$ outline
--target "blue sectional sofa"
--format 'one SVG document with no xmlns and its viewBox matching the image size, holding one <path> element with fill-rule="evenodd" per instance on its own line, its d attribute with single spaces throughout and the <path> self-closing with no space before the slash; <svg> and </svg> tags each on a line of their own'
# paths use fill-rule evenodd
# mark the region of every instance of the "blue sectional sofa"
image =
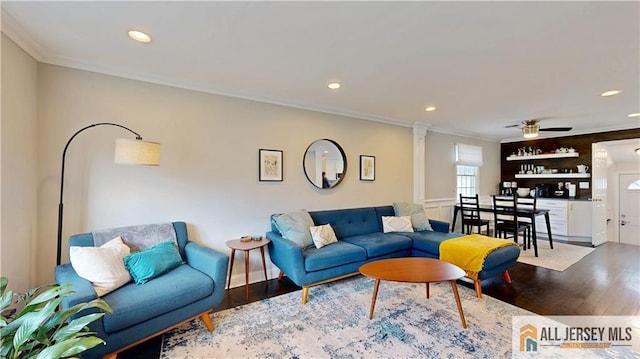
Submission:
<svg viewBox="0 0 640 359">
<path fill-rule="evenodd" d="M 449 233 L 449 225 L 445 222 L 430 220 L 433 231 L 383 233 L 382 216 L 395 216 L 393 206 L 380 206 L 308 212 L 316 225 L 331 224 L 339 242 L 318 249 L 314 246 L 303 249 L 290 240 L 283 238 L 274 221 L 276 215 L 272 215 L 271 231 L 266 233 L 266 237 L 271 240 L 268 246 L 271 260 L 280 270 L 280 279 L 285 274 L 296 284 L 302 287 L 302 304 L 307 303 L 309 287 L 356 275 L 360 266 L 368 262 L 388 258 L 416 256 L 420 257 L 439 258 L 439 244 L 445 240 L 462 236 L 460 233 Z M 477 296 L 481 297 L 480 281 L 502 273 L 506 281 L 510 282 L 507 270 L 514 266 L 521 250 L 516 246 L 507 246 L 493 251 L 486 257 L 483 269 L 474 282 Z"/>
<path fill-rule="evenodd" d="M 144 340 L 164 332 L 182 323 L 199 317 L 211 332 L 214 328 L 209 313 L 222 302 L 229 259 L 227 255 L 188 240 L 187 228 L 185 222 L 173 222 L 178 251 L 184 263 L 171 271 L 141 285 L 130 282 L 102 297 L 114 311 L 89 324 L 89 328 L 105 341 L 105 345 L 99 345 L 80 355 L 85 358 L 116 358 L 118 353 Z M 56 266 L 55 273 L 56 282 L 60 284 L 69 283 L 74 292 L 65 298 L 61 305 L 65 308 L 95 299 L 97 295 L 90 282 L 80 277 L 70 263 Z M 69 247 L 74 246 L 86 247 L 95 245 L 93 233 L 84 233 L 71 236 L 69 240 Z M 79 314 L 85 315 L 89 311 L 84 311 Z"/>
</svg>

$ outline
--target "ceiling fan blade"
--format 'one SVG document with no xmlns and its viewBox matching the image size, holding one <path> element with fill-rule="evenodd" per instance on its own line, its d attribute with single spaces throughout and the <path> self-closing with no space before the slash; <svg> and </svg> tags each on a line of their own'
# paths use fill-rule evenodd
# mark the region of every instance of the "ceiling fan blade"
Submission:
<svg viewBox="0 0 640 359">
<path fill-rule="evenodd" d="M 515 128 L 520 127 L 523 125 L 521 124 L 517 124 L 513 125 L 508 125 L 504 127 L 506 128 Z"/>
<path fill-rule="evenodd" d="M 572 127 L 554 127 L 552 128 L 540 128 L 539 131 L 558 131 L 556 132 L 564 131 L 568 131 L 572 130 Z"/>
</svg>

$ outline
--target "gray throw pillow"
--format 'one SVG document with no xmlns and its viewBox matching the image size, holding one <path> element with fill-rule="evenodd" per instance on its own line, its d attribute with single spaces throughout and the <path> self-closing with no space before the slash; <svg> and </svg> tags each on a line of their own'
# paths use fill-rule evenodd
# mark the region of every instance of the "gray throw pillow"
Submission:
<svg viewBox="0 0 640 359">
<path fill-rule="evenodd" d="M 422 206 L 405 202 L 395 202 L 393 204 L 394 212 L 396 216 L 411 216 L 412 224 L 415 230 L 418 231 L 428 230 L 433 231 L 425 212 Z"/>
</svg>

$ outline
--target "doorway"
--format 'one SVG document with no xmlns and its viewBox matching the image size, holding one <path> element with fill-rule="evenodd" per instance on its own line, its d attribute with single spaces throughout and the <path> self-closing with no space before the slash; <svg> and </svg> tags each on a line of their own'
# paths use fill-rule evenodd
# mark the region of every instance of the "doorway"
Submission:
<svg viewBox="0 0 640 359">
<path fill-rule="evenodd" d="M 619 243 L 631 244 L 640 246 L 640 174 L 619 174 L 619 181 Z"/>
</svg>

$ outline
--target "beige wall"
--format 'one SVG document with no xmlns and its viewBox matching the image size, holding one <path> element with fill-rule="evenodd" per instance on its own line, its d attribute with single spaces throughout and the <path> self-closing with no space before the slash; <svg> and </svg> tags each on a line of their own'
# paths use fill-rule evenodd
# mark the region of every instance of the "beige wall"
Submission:
<svg viewBox="0 0 640 359">
<path fill-rule="evenodd" d="M 500 176 L 500 144 L 496 142 L 479 140 L 479 139 L 439 133 L 428 131 L 426 138 L 426 165 L 425 198 L 430 199 L 456 198 L 456 180 L 455 147 L 456 143 L 461 143 L 483 147 L 483 165 L 479 171 L 479 196 L 487 196 L 497 193 Z"/>
<path fill-rule="evenodd" d="M 1 87 L 0 153 L 1 157 L 0 164 L 0 274 L 9 278 L 9 288 L 16 291 L 23 292 L 36 284 L 35 273 L 33 269 L 35 254 L 33 250 L 36 238 L 36 197 L 38 190 L 36 181 L 37 175 L 37 62 L 2 33 L 1 48 Z"/>
<path fill-rule="evenodd" d="M 410 128 L 214 95 L 44 64 L 37 64 L 14 45 L 6 46 L 3 41 L 3 70 L 7 47 L 18 62 L 9 67 L 28 69 L 19 82 L 30 89 L 16 100 L 17 108 L 30 113 L 28 122 L 17 122 L 10 128 L 2 123 L 2 193 L 11 192 L 11 201 L 2 197 L 3 208 L 16 202 L 29 203 L 30 212 L 9 216 L 3 210 L 2 223 L 13 222 L 18 228 L 2 227 L 3 260 L 15 244 L 6 245 L 5 232 L 19 233 L 21 255 L 4 262 L 2 269 L 20 273 L 30 262 L 36 271 L 20 278 L 31 286 L 51 281 L 55 264 L 56 236 L 61 154 L 65 143 L 74 132 L 92 123 L 116 122 L 139 132 L 147 140 L 161 142 L 161 167 L 120 166 L 113 163 L 114 138 L 132 136 L 124 130 L 109 126 L 94 127 L 83 132 L 71 143 L 67 156 L 65 186 L 64 249 L 69 234 L 116 226 L 177 220 L 187 221 L 192 240 L 227 253 L 226 241 L 247 234 L 261 234 L 268 230 L 270 213 L 302 209 L 313 210 L 389 204 L 395 201 L 411 201 L 413 197 L 413 132 Z M 494 194 L 499 178 L 499 144 L 432 132 L 426 137 L 426 195 L 428 199 L 455 197 L 454 144 L 460 142 L 483 146 L 485 163 L 480 172 L 480 194 Z M 347 156 L 347 172 L 344 180 L 337 188 L 327 191 L 317 189 L 307 182 L 302 168 L 303 152 L 311 142 L 320 138 L 333 139 L 342 145 Z M 260 148 L 284 150 L 284 181 L 280 183 L 259 182 L 257 178 L 258 152 Z M 6 186 L 5 141 L 9 137 L 31 171 L 10 176 L 12 187 Z M 376 156 L 376 181 L 359 181 L 359 156 L 363 154 Z M 251 261 L 252 281 L 261 280 L 259 258 L 254 254 Z M 238 269 L 231 284 L 240 284 L 244 277 Z M 243 259 L 240 255 L 235 268 L 241 268 Z M 28 247 L 29 238 L 35 238 L 36 245 Z M 270 266 L 270 276 L 276 276 L 277 270 Z M 3 118 L 10 109 L 3 106 Z M 3 105 L 8 96 L 3 92 Z"/>
<path fill-rule="evenodd" d="M 69 147 L 66 166 L 64 238 L 73 233 L 116 226 L 176 220 L 188 221 L 191 239 L 227 253 L 226 241 L 247 234 L 261 234 L 269 229 L 270 213 L 302 209 L 313 210 L 390 204 L 394 201 L 410 201 L 412 197 L 412 162 L 413 140 L 412 129 L 350 118 L 179 89 L 55 66 L 40 64 L 39 71 L 39 200 L 38 280 L 51 280 L 55 257 L 56 224 L 61 150 L 68 138 L 78 129 L 95 122 L 116 122 L 141 133 L 145 140 L 161 142 L 161 165 L 157 167 L 122 166 L 113 164 L 114 138 L 131 136 L 123 129 L 105 126 L 92 128 L 80 134 Z M 302 167 L 304 151 L 310 143 L 319 138 L 330 138 L 341 144 L 347 156 L 347 176 L 337 188 L 327 191 L 316 189 L 306 179 Z M 284 150 L 284 181 L 280 183 L 258 182 L 257 177 L 259 148 Z M 376 181 L 363 183 L 358 177 L 359 157 L 363 154 L 376 156 Z M 260 279 L 258 255 L 253 254 L 251 271 Z M 242 268 L 243 257 L 239 256 L 235 268 Z"/>
</svg>

